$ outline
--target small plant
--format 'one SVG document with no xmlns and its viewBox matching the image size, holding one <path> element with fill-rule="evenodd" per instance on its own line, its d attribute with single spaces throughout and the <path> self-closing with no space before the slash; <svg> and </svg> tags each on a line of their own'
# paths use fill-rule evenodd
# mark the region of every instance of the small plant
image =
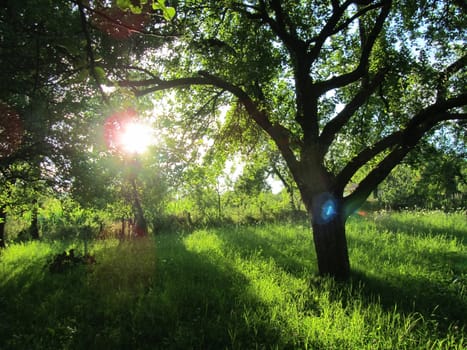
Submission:
<svg viewBox="0 0 467 350">
<path fill-rule="evenodd" d="M 79 255 L 75 255 L 74 249 L 69 249 L 68 253 L 65 251 L 61 253 L 55 255 L 51 261 L 48 264 L 49 271 L 53 273 L 63 273 L 67 271 L 71 268 L 75 267 L 79 265 L 94 265 L 96 262 L 95 257 L 89 254 Z"/>
</svg>

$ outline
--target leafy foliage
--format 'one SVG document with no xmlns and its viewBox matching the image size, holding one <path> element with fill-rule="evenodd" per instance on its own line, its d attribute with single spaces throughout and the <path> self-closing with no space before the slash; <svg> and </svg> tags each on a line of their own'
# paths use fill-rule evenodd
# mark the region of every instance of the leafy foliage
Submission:
<svg viewBox="0 0 467 350">
<path fill-rule="evenodd" d="M 396 208 L 414 208 L 441 209 L 449 211 L 465 208 L 466 182 L 466 161 L 453 150 L 438 142 L 437 147 L 427 145 L 419 148 L 419 152 L 408 158 L 406 163 L 398 166 L 378 188 L 377 193 L 378 200 L 387 207 Z"/>
</svg>

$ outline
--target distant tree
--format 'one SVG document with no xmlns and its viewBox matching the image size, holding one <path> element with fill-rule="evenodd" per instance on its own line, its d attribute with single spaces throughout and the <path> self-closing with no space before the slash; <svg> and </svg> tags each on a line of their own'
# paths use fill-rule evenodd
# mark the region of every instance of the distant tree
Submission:
<svg viewBox="0 0 467 350">
<path fill-rule="evenodd" d="M 465 207 L 465 199 L 467 195 L 467 159 L 462 155 L 444 148 L 440 149 L 438 144 L 438 148 L 431 145 L 426 145 L 415 154 L 411 155 L 404 163 L 399 165 L 378 187 L 376 192 L 378 201 L 385 206 L 396 209 L 405 208 L 419 208 L 453 210 Z"/>
</svg>

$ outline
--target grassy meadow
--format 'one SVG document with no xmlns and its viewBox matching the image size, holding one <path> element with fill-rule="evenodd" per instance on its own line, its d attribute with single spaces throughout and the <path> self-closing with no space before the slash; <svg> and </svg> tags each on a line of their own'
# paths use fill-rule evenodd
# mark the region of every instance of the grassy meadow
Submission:
<svg viewBox="0 0 467 350">
<path fill-rule="evenodd" d="M 163 234 L 143 240 L 121 242 L 109 239 L 92 242 L 89 247 L 96 264 L 72 266 L 59 273 L 52 273 L 48 267 L 53 256 L 66 250 L 83 251 L 83 242 L 42 241 L 13 244 L 0 253 L 0 349 L 388 349 L 465 349 L 467 345 L 466 327 L 467 303 L 467 221 L 464 213 L 417 212 L 385 213 L 380 212 L 350 218 L 347 227 L 349 250 L 353 273 L 351 283 L 341 284 L 316 276 L 316 264 L 310 230 L 306 223 L 284 223 L 200 229 L 188 234 L 181 233 Z"/>
</svg>

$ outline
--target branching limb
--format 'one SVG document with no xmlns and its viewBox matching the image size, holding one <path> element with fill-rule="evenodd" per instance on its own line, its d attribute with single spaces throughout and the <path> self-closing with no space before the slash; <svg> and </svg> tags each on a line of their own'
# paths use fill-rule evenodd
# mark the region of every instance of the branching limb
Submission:
<svg viewBox="0 0 467 350">
<path fill-rule="evenodd" d="M 196 76 L 198 77 L 191 77 L 181 78 L 170 80 L 163 80 L 159 78 L 155 78 L 144 80 L 140 80 L 136 81 L 126 80 L 118 82 L 118 85 L 122 87 L 128 87 L 132 88 L 141 87 L 146 87 L 145 89 L 135 90 L 135 94 L 137 97 L 142 96 L 158 91 L 166 90 L 174 88 L 180 88 L 187 87 L 195 85 L 209 85 L 207 81 L 202 77 Z"/>
<path fill-rule="evenodd" d="M 84 7 L 81 0 L 77 2 L 80 15 L 82 29 L 85 37 L 88 62 L 90 72 L 95 81 L 100 92 L 103 100 L 107 104 L 109 104 L 109 100 L 103 89 L 101 85 L 100 79 L 96 71 L 96 66 L 93 48 L 92 47 L 92 42 L 90 34 L 87 27 L 87 22 L 86 15 L 84 11 Z"/>
<path fill-rule="evenodd" d="M 223 79 L 204 71 L 198 73 L 205 79 L 208 84 L 218 87 L 230 92 L 239 99 L 252 119 L 265 131 L 269 134 L 281 151 L 288 164 L 295 170 L 297 166 L 297 160 L 290 148 L 290 130 L 279 124 L 272 124 L 268 117 L 267 113 L 259 108 L 258 106 L 243 89 L 228 82 Z"/>
<path fill-rule="evenodd" d="M 338 10 L 339 6 L 339 0 L 332 0 L 331 2 L 334 13 L 335 12 Z"/>
<path fill-rule="evenodd" d="M 338 183 L 340 187 L 337 191 L 342 192 L 353 176 L 359 169 L 370 161 L 379 154 L 384 151 L 393 147 L 402 141 L 403 131 L 397 131 L 385 137 L 370 147 L 368 147 L 363 150 L 349 162 L 347 164 L 336 177 Z"/>
<path fill-rule="evenodd" d="M 175 88 L 182 88 L 197 85 L 208 85 L 216 87 L 229 92 L 233 95 L 238 98 L 239 102 L 243 104 L 248 114 L 263 130 L 269 134 L 279 148 L 285 159 L 290 167 L 296 170 L 298 167 L 298 162 L 293 152 L 290 147 L 290 131 L 279 124 L 272 124 L 264 110 L 260 109 L 250 96 L 240 87 L 230 83 L 219 77 L 205 71 L 199 71 L 199 76 L 193 77 L 181 78 L 170 80 L 163 80 L 159 78 L 137 81 L 123 81 L 119 82 L 119 86 L 132 87 L 146 87 L 145 89 L 136 91 L 136 96 L 142 96 L 153 92 Z"/>
<path fill-rule="evenodd" d="M 430 116 L 426 115 L 426 119 L 422 122 L 418 124 L 412 124 L 402 131 L 398 131 L 382 140 L 371 149 L 369 148 L 363 151 L 348 164 L 338 176 L 337 178 L 341 191 L 358 169 L 369 161 L 376 155 L 385 150 L 393 147 L 392 151 L 372 170 L 368 174 L 359 184 L 353 193 L 345 198 L 346 213 L 349 214 L 359 207 L 366 199 L 378 184 L 382 182 L 389 174 L 402 160 L 423 136 L 439 122 L 449 120 L 467 120 L 467 113 L 454 113 L 442 112 L 434 116 Z"/>
<path fill-rule="evenodd" d="M 342 24 L 334 29 L 334 31 L 329 35 L 334 35 L 346 28 L 355 20 L 358 18 L 362 17 L 364 15 L 368 12 L 377 8 L 382 7 L 382 3 L 376 3 L 374 4 L 368 5 L 362 8 L 356 13 L 346 21 Z"/>
<path fill-rule="evenodd" d="M 450 109 L 463 106 L 467 100 L 467 94 L 463 94 L 443 102 L 435 104 L 423 110 L 410 120 L 407 124 L 405 129 L 397 131 L 385 137 L 373 145 L 363 150 L 346 165 L 336 177 L 339 188 L 341 192 L 356 172 L 380 153 L 389 149 L 399 146 L 407 146 L 411 148 L 416 144 L 423 135 L 438 123 L 446 120 L 465 119 L 465 114 L 459 113 L 448 113 L 447 111 Z"/>
<path fill-rule="evenodd" d="M 284 12 L 280 0 L 271 0 L 271 6 L 274 12 L 275 16 L 275 21 L 278 26 L 291 37 L 295 41 L 297 41 L 298 37 L 295 24 L 291 21 L 289 16 Z"/>
<path fill-rule="evenodd" d="M 275 18 L 272 18 L 268 13 L 266 5 L 264 1 L 260 1 L 260 6 L 257 13 L 248 15 L 249 18 L 256 19 L 260 18 L 263 22 L 268 24 L 274 33 L 278 36 L 293 55 L 306 53 L 307 47 L 307 43 L 300 39 L 296 31 L 296 27 L 290 19 L 284 12 L 280 1 L 276 0 L 271 0 L 271 7 L 274 12 Z"/>
<path fill-rule="evenodd" d="M 321 95 L 330 90 L 343 87 L 357 81 L 366 74 L 369 61 L 369 58 L 377 38 L 381 31 L 388 15 L 392 4 L 392 0 L 386 0 L 381 3 L 381 11 L 374 25 L 367 38 L 366 42 L 363 46 L 358 66 L 351 72 L 330 79 L 322 82 L 316 83 L 315 86 L 319 95 Z M 329 29 L 329 33 L 326 33 L 325 40 L 332 32 L 334 27 Z M 314 53 L 316 57 L 320 53 L 319 51 Z"/>
<path fill-rule="evenodd" d="M 445 99 L 447 91 L 446 84 L 449 78 L 460 70 L 467 66 L 467 55 L 464 55 L 456 61 L 447 67 L 445 71 L 441 73 L 439 80 L 438 78 L 437 97 L 438 101 Z"/>
<path fill-rule="evenodd" d="M 349 120 L 359 108 L 363 105 L 382 82 L 387 71 L 387 69 L 381 69 L 376 75 L 370 83 L 362 88 L 337 116 L 328 123 L 324 128 L 320 136 L 320 143 L 322 146 L 322 153 L 325 154 L 329 148 L 336 135 Z"/>
<path fill-rule="evenodd" d="M 310 51 L 309 55 L 311 61 L 315 61 L 319 56 L 321 52 L 322 47 L 327 38 L 333 34 L 335 27 L 338 23 L 347 8 L 352 4 L 352 0 L 348 0 L 340 6 L 334 7 L 332 16 L 328 20 L 325 25 L 317 36 L 310 39 L 308 42 L 313 42 L 314 44 L 313 48 Z"/>
<path fill-rule="evenodd" d="M 158 78 L 154 73 L 147 69 L 135 66 L 130 65 L 126 65 L 122 67 L 122 68 L 130 70 L 139 71 L 144 73 L 149 76 L 153 79 L 157 79 Z"/>
</svg>

